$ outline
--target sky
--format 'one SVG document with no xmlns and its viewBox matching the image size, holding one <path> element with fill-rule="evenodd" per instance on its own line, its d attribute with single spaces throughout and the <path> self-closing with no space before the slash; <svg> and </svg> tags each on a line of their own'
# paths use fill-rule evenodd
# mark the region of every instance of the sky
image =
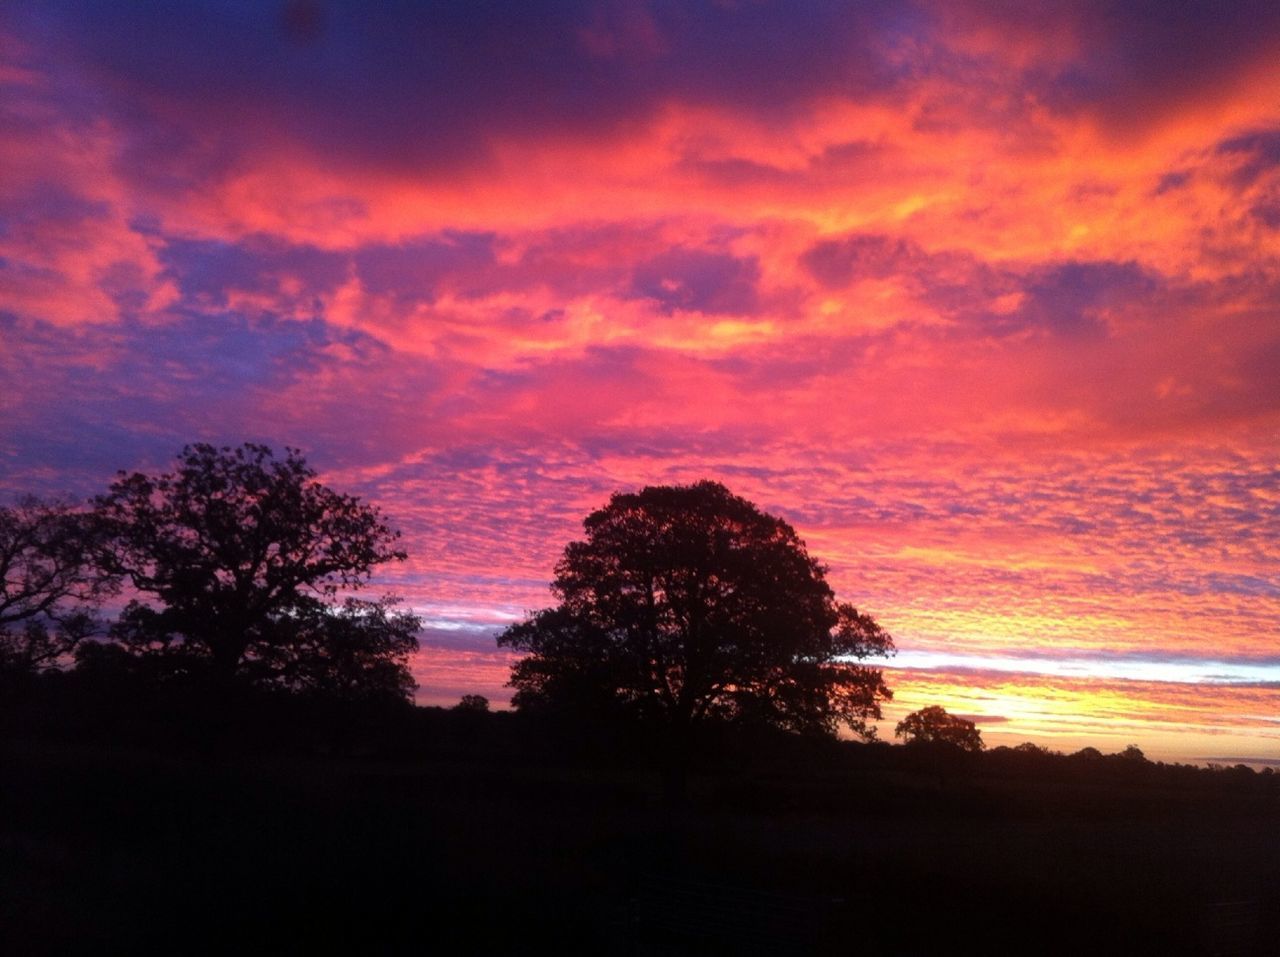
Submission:
<svg viewBox="0 0 1280 957">
<path fill-rule="evenodd" d="M 428 620 L 415 668 L 423 704 L 480 692 L 502 705 L 508 662 L 493 633 L 551 600 L 547 588 L 557 556 L 613 491 L 712 478 L 794 525 L 841 598 L 872 614 L 896 639 L 884 736 L 907 711 L 935 703 L 977 721 L 989 745 L 1031 740 L 1056 749 L 1139 747 L 1162 760 L 1280 763 L 1280 4 L 1269 2 L 602 2 L 23 3 L 0 6 L 0 495 L 95 495 L 119 469 L 161 470 L 190 441 L 299 447 L 331 486 L 382 507 L 411 557 L 374 581 Z"/>
</svg>

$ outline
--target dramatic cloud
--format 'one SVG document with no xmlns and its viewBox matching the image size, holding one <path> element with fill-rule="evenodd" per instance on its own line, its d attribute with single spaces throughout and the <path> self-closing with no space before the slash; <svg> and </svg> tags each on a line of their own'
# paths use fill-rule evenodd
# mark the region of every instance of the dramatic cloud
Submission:
<svg viewBox="0 0 1280 957">
<path fill-rule="evenodd" d="M 382 582 L 435 622 L 419 671 L 426 701 L 472 687 L 502 697 L 492 630 L 544 602 L 553 563 L 584 515 L 617 489 L 713 477 L 795 523 L 842 596 L 875 613 L 910 653 L 1047 661 L 1122 658 L 1149 670 L 1099 677 L 1149 703 L 1171 700 L 1132 684 L 1173 660 L 1275 669 L 1280 569 L 1280 9 L 1271 3 L 1085 3 L 699 4 L 655 2 L 365 4 L 293 0 L 277 3 L 11 4 L 0 21 L 0 492 L 94 494 L 118 468 L 160 467 L 189 440 L 300 446 L 331 482 L 379 502 L 403 531 L 412 560 Z M 1057 735 L 1055 721 L 1131 727 L 1083 693 L 1037 724 L 966 703 L 961 684 L 898 679 L 965 713 L 1007 718 L 991 734 Z M 1275 715 L 1280 693 L 1258 688 L 1258 713 Z M 1231 752 L 1280 755 L 1272 738 Z M 1187 738 L 1196 755 L 1229 753 Z"/>
</svg>

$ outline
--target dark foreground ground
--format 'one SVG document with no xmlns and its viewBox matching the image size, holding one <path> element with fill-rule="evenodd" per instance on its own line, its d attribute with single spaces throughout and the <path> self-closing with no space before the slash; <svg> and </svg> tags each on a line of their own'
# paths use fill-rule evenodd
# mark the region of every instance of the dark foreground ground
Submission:
<svg viewBox="0 0 1280 957">
<path fill-rule="evenodd" d="M 11 733 L 0 745 L 0 954 L 225 953 L 672 954 L 1280 954 L 1280 796 L 1274 777 L 1228 771 L 1176 774 L 1159 767 L 1036 765 L 1036 760 L 944 761 L 887 748 L 777 746 L 724 752 L 691 777 L 687 805 L 672 809 L 656 775 L 637 761 L 565 748 L 518 727 L 510 716 L 421 714 L 413 747 L 239 747 L 223 733 L 214 748 L 179 739 L 128 744 Z"/>
</svg>

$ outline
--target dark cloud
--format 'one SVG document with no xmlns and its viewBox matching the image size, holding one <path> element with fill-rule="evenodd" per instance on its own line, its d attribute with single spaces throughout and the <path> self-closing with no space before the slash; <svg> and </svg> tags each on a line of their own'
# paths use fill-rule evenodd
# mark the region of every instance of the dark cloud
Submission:
<svg viewBox="0 0 1280 957">
<path fill-rule="evenodd" d="M 306 245 L 295 244 L 270 236 L 252 236 L 234 243 L 212 240 L 168 239 L 160 253 L 167 275 L 175 280 L 182 295 L 206 305 L 225 306 L 229 294 L 235 291 L 280 295 L 282 283 L 291 286 L 289 299 L 310 298 L 330 292 L 343 281 L 347 256 Z"/>
<path fill-rule="evenodd" d="M 632 277 L 631 292 L 633 296 L 654 300 L 668 314 L 678 310 L 690 310 L 713 314 L 746 314 L 754 312 L 758 304 L 756 285 L 760 276 L 759 263 L 753 258 L 739 258 L 729 254 L 686 248 L 674 248 L 636 266 Z"/>
<path fill-rule="evenodd" d="M 369 337 L 312 320 L 254 319 L 223 313 L 176 315 L 160 326 L 131 321 L 78 333 L 72 347 L 63 331 L 43 324 L 0 319 L 0 330 L 22 360 L 0 359 L 0 377 L 8 387 L 5 436 L 0 444 L 13 466 L 0 480 L 0 486 L 29 491 L 27 470 L 58 462 L 64 489 L 86 495 L 118 469 L 162 464 L 187 442 L 202 440 L 235 444 L 248 440 L 302 447 L 324 464 L 357 462 L 380 444 L 379 456 L 396 447 L 396 432 L 407 416 L 429 431 L 420 413 L 439 377 L 432 363 L 418 362 L 411 368 Z"/>
<path fill-rule="evenodd" d="M 361 247 L 354 255 L 356 271 L 365 290 L 376 295 L 386 295 L 398 298 L 432 301 L 444 285 L 466 297 L 492 292 L 495 285 L 495 235 L 488 233 L 452 233 L 443 236 L 417 238 L 398 244 L 372 244 Z"/>
<path fill-rule="evenodd" d="M 336 252 L 259 233 L 234 242 L 161 236 L 147 225 L 139 230 L 162 240 L 159 255 L 165 277 L 175 282 L 187 309 L 224 309 L 235 292 L 263 295 L 263 309 L 297 309 L 299 305 L 323 312 L 319 299 L 329 295 L 350 278 L 358 279 L 365 293 L 401 304 L 432 303 L 446 293 L 465 299 L 546 286 L 566 297 L 621 286 L 631 295 L 652 297 L 668 305 L 712 311 L 747 310 L 754 304 L 755 261 L 696 249 L 680 250 L 653 256 L 663 245 L 648 226 L 593 226 L 520 235 L 521 251 L 515 257 L 498 258 L 502 246 L 515 240 L 492 233 L 450 231 L 413 237 L 394 243 L 366 243 L 351 251 Z"/>
<path fill-rule="evenodd" d="M 367 243 L 349 252 L 336 252 L 259 233 L 234 242 L 162 236 L 146 225 L 139 230 L 157 238 L 164 277 L 174 281 L 182 297 L 181 308 L 208 312 L 225 309 L 235 293 L 259 294 L 262 308 L 323 315 L 323 301 L 348 279 L 358 279 L 365 293 L 402 305 L 431 304 L 446 293 L 464 300 L 543 287 L 568 300 L 576 296 L 610 290 L 625 297 L 652 300 L 665 314 L 684 309 L 712 314 L 748 314 L 759 309 L 760 263 L 753 257 L 737 257 L 717 249 L 686 246 L 668 248 L 655 228 L 644 224 L 588 225 L 515 235 L 454 231 L 413 237 L 397 243 Z M 492 313 L 488 320 L 499 325 L 525 325 L 534 318 L 525 310 Z M 548 323 L 564 318 L 563 310 L 540 314 Z M 518 242 L 519 252 L 508 255 L 505 250 Z"/>
<path fill-rule="evenodd" d="M 780 191 L 793 190 L 804 192 L 823 185 L 838 183 L 860 175 L 873 175 L 887 150 L 884 145 L 860 140 L 852 140 L 825 147 L 817 154 L 807 158 L 803 165 L 785 168 L 738 156 L 707 158 L 699 152 L 697 143 L 690 144 L 687 152 L 678 163 L 680 169 L 691 173 L 701 181 L 730 189 L 773 190 Z"/>
<path fill-rule="evenodd" d="M 1251 185 L 1262 176 L 1280 167 L 1280 128 L 1254 131 L 1225 140 L 1218 145 L 1217 153 L 1235 159 L 1238 164 L 1233 175 L 1238 187 L 1244 188 Z"/>
<path fill-rule="evenodd" d="M 1272 230 L 1280 230 L 1280 194 L 1274 198 L 1270 198 L 1254 205 L 1251 211 L 1252 216 L 1261 224 Z"/>
<path fill-rule="evenodd" d="M 1133 262 L 1095 261 L 1067 261 L 1036 265 L 992 266 L 963 251 L 928 252 L 910 240 L 872 233 L 860 233 L 819 241 L 801 254 L 800 263 L 821 286 L 831 289 L 843 289 L 861 280 L 897 279 L 921 300 L 944 316 L 978 325 L 987 334 L 1007 334 L 1030 329 L 1066 337 L 1096 336 L 1106 332 L 1110 315 L 1149 298 L 1163 289 L 1162 280 Z M 1021 303 L 1010 312 L 994 312 L 991 305 L 997 297 L 1021 293 Z"/>
<path fill-rule="evenodd" d="M 378 3 L 330 2 L 283 5 L 257 2 L 120 5 L 69 0 L 9 18 L 24 32 L 56 48 L 66 70 L 84 73 L 145 138 L 150 118 L 183 119 L 186 130 L 215 142 L 286 135 L 331 159 L 416 171 L 480 164 L 493 136 L 609 136 L 674 100 L 779 117 L 822 94 L 873 95 L 897 85 L 903 69 L 888 56 L 898 38 L 922 28 L 921 14 L 910 6 L 772 3 L 741 8 L 725 4 L 575 2 L 549 5 L 513 2 Z"/>
<path fill-rule="evenodd" d="M 1223 95 L 1249 77 L 1251 71 L 1270 67 L 1280 49 L 1280 6 L 1268 0 L 1243 0 L 1226 4 L 1209 0 L 1134 0 L 1122 3 L 1092 0 L 1067 4 L 1010 0 L 934 4 L 947 26 L 941 33 L 944 43 L 949 30 L 979 27 L 1005 40 L 1010 49 L 1042 48 L 1043 53 L 1017 65 L 1027 99 L 1063 112 L 1085 112 L 1099 117 L 1116 135 L 1129 135 L 1163 119 L 1189 103 Z M 1064 46 L 1072 49 L 1072 56 L 1062 57 Z"/>
<path fill-rule="evenodd" d="M 1101 261 L 1093 262 L 1071 261 L 1034 271 L 1025 284 L 1025 301 L 1011 321 L 1048 330 L 1063 336 L 1097 335 L 1105 331 L 1108 311 L 1132 304 L 1151 295 L 1157 288 L 1156 280 L 1135 263 Z"/>
<path fill-rule="evenodd" d="M 912 240 L 875 233 L 856 233 L 841 237 L 821 240 L 800 255 L 800 265 L 823 287 L 829 289 L 846 288 L 860 281 L 894 279 L 933 311 L 965 324 L 965 336 L 976 326 L 986 334 L 1007 332 L 1005 317 L 991 317 L 991 304 L 996 297 L 1020 291 L 1025 281 L 1013 268 L 995 268 L 963 250 L 928 251 Z"/>
<path fill-rule="evenodd" d="M 1280 7 L 1265 0 L 1070 4 L 972 3 L 684 3 L 671 0 L 532 4 L 506 0 L 364 3 L 347 0 L 312 0 L 117 4 L 84 0 L 64 0 L 5 12 L 8 28 L 52 58 L 66 110 L 108 117 L 128 133 L 119 167 L 157 192 L 189 188 L 242 170 L 245 155 L 290 143 L 337 167 L 375 168 L 422 176 L 478 173 L 492 158 L 495 141 L 570 138 L 595 141 L 626 135 L 673 103 L 716 108 L 774 123 L 794 121 L 816 102 L 834 97 L 902 106 L 922 79 L 943 81 L 916 119 L 925 127 L 954 122 L 1022 128 L 1035 108 L 1093 112 L 1118 129 L 1139 127 L 1273 59 L 1280 47 Z M 796 175 L 749 158 L 700 158 L 694 149 L 687 161 L 716 181 L 784 185 Z M 995 52 L 958 49 L 955 36 L 976 27 L 1048 47 L 1048 53 L 1010 66 Z M 871 147 L 856 140 L 810 159 L 808 177 L 861 162 Z M 1076 56 L 1054 56 L 1053 37 L 1073 37 Z M 1013 70 L 1022 96 L 1002 93 Z"/>
<path fill-rule="evenodd" d="M 188 308 L 224 309 L 233 293 L 257 293 L 279 308 L 296 308 L 328 295 L 350 278 L 357 278 L 366 293 L 402 304 L 431 303 L 447 292 L 464 299 L 546 286 L 568 296 L 623 284 L 628 279 L 629 259 L 649 255 L 661 245 L 647 227 L 587 227 L 571 230 L 552 230 L 520 237 L 525 246 L 518 256 L 499 261 L 499 247 L 512 239 L 492 233 L 451 231 L 408 238 L 398 243 L 366 243 L 352 251 L 335 252 L 269 235 L 254 235 L 235 241 L 165 237 L 143 224 L 138 229 L 161 240 L 159 256 L 166 278 L 174 280 Z M 736 272 L 748 286 L 755 264 L 690 249 L 684 262 L 672 262 L 673 273 L 687 282 L 690 299 L 712 305 L 719 301 L 743 302 L 746 293 L 734 283 Z M 657 269 L 664 260 L 651 260 L 639 269 Z M 611 244 L 620 245 L 616 255 L 607 255 Z"/>
<path fill-rule="evenodd" d="M 878 234 L 857 234 L 841 238 L 819 241 L 801 256 L 801 263 L 820 284 L 831 289 L 845 288 L 858 279 L 877 279 L 911 270 L 925 256 L 919 247 L 905 240 Z"/>
<path fill-rule="evenodd" d="M 1153 193 L 1158 196 L 1180 189 L 1186 185 L 1191 179 L 1191 172 L 1187 170 L 1174 170 L 1162 176 Z"/>
<path fill-rule="evenodd" d="M 32 184 L 30 192 L 24 196 L 21 204 L 8 204 L 0 218 L 0 236 L 7 238 L 14 236 L 18 231 L 35 226 L 43 230 L 49 227 L 77 227 L 89 222 L 103 221 L 111 216 L 110 204 L 83 196 L 66 184 L 51 180 Z"/>
</svg>

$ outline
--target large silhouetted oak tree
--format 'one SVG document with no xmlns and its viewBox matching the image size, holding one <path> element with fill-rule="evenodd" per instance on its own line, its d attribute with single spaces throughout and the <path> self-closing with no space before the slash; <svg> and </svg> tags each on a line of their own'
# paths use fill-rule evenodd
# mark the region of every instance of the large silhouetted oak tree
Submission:
<svg viewBox="0 0 1280 957">
<path fill-rule="evenodd" d="M 397 536 L 374 507 L 322 485 L 297 449 L 278 460 L 266 445 L 246 444 L 234 449 L 198 443 L 182 449 L 175 470 L 158 475 L 122 473 L 96 503 L 112 534 L 102 564 L 124 577 L 145 599 L 129 604 L 113 632 L 127 648 L 205 665 L 223 680 L 239 672 L 257 680 L 299 690 L 321 688 L 350 696 L 363 688 L 403 695 L 413 686 L 406 667 L 407 654 L 416 646 L 416 617 L 387 612 L 392 601 L 336 603 L 339 591 L 360 588 L 376 566 L 406 558 L 396 546 Z"/>
<path fill-rule="evenodd" d="M 704 481 L 691 486 L 649 487 L 635 494 L 614 494 L 608 505 L 585 518 L 586 539 L 569 544 L 555 570 L 552 592 L 560 602 L 505 630 L 498 644 L 526 653 L 511 670 L 517 707 L 571 709 L 584 714 L 625 712 L 658 725 L 684 741 L 698 724 L 714 720 L 758 724 L 805 733 L 833 734 L 842 723 L 864 737 L 874 735 L 870 721 L 880 717 L 880 702 L 891 696 L 879 670 L 860 664 L 859 659 L 893 653 L 892 639 L 871 617 L 835 600 L 821 564 L 814 560 L 790 525 L 734 495 L 719 483 Z"/>
</svg>

